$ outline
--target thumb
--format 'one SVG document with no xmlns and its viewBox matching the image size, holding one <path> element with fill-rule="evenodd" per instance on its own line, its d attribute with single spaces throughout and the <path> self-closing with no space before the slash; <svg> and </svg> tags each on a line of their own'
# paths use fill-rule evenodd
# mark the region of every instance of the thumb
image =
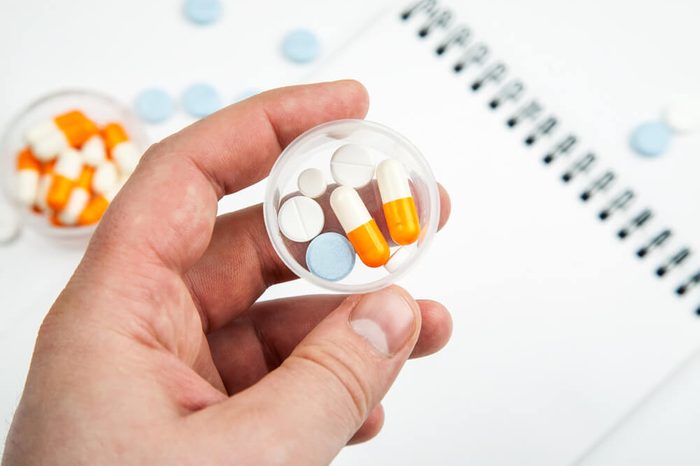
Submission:
<svg viewBox="0 0 700 466">
<path fill-rule="evenodd" d="M 409 356 L 417 340 L 420 329 L 420 313 L 418 305 L 408 293 L 399 287 L 390 287 L 373 293 L 349 297 L 312 330 L 280 367 L 270 373 L 250 389 L 214 407 L 226 426 L 236 425 L 247 432 L 248 440 L 253 430 L 265 440 L 264 458 L 256 457 L 258 463 L 279 462 L 297 464 L 328 464 L 361 426 L 373 408 L 377 406 L 395 379 L 400 369 Z M 236 441 L 230 437 L 224 440 L 230 448 Z"/>
</svg>

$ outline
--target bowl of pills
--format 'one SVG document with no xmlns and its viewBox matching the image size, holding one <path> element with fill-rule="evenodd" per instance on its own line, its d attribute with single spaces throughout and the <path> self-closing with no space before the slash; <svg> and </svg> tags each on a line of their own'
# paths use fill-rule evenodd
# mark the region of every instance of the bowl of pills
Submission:
<svg viewBox="0 0 700 466">
<path fill-rule="evenodd" d="M 146 146 L 146 139 L 141 125 L 130 110 L 106 95 L 88 91 L 61 91 L 42 97 L 28 106 L 9 124 L 0 141 L 0 162 L 2 166 L 2 184 L 6 195 L 15 205 L 22 223 L 43 234 L 62 239 L 83 239 L 88 238 L 111 201 L 135 168 Z"/>
<path fill-rule="evenodd" d="M 383 125 L 363 120 L 339 120 L 320 125 L 299 136 L 282 153 L 271 170 L 265 195 L 264 214 L 266 228 L 274 249 L 285 264 L 298 276 L 327 289 L 347 293 L 369 292 L 389 285 L 414 266 L 427 249 L 438 227 L 439 215 L 439 191 L 430 166 L 416 147 L 402 135 Z"/>
</svg>

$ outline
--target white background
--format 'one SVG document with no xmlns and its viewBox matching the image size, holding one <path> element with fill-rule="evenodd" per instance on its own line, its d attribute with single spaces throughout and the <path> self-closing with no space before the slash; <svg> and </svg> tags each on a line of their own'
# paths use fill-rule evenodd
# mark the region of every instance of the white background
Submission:
<svg viewBox="0 0 700 466">
<path fill-rule="evenodd" d="M 258 2 L 226 1 L 223 21 L 211 27 L 195 27 L 182 18 L 179 1 L 72 1 L 4 0 L 0 4 L 0 127 L 4 127 L 13 115 L 32 100 L 48 92 L 64 88 L 89 88 L 102 90 L 129 104 L 144 87 L 158 86 L 178 95 L 190 82 L 205 81 L 217 87 L 228 102 L 248 88 L 261 88 L 304 79 L 315 66 L 288 65 L 279 54 L 279 41 L 286 30 L 304 25 L 318 32 L 326 55 L 341 45 L 389 2 L 364 0 L 349 2 L 298 1 Z M 633 171 L 634 178 L 647 181 L 659 192 L 679 200 L 666 211 L 676 222 L 697 233 L 697 202 L 687 198 L 699 173 L 675 170 L 678 159 L 699 156 L 697 136 L 674 142 L 674 151 L 661 161 L 627 163 L 626 135 L 632 125 L 655 116 L 673 95 L 694 92 L 700 77 L 694 44 L 699 43 L 695 30 L 700 13 L 692 1 L 657 2 L 601 1 L 572 4 L 542 0 L 512 4 L 503 0 L 493 3 L 492 14 L 466 20 L 488 34 L 495 47 L 510 28 L 519 32 L 518 48 L 500 51 L 522 68 L 537 62 L 536 67 L 552 79 L 548 94 L 568 106 L 582 108 L 577 123 Z M 81 256 L 79 249 L 64 249 L 27 231 L 17 243 L 0 250 L 0 422 L 8 426 L 21 389 L 32 348 L 34 333 L 49 306 Z M 639 452 L 634 464 L 643 464 L 641 458 L 668 458 L 666 452 L 676 452 L 671 464 L 698 464 L 700 453 L 688 440 L 688 433 L 698 430 L 698 417 L 681 416 L 699 405 L 690 391 L 693 379 L 678 377 L 671 397 L 660 398 L 661 408 L 647 410 L 640 427 L 631 428 L 625 438 L 593 459 L 600 464 L 622 464 L 629 451 Z M 261 200 L 258 188 L 222 202 L 222 211 Z M 164 125 L 148 128 L 154 141 L 190 121 L 181 114 Z M 304 285 L 280 286 L 274 294 L 306 290 Z M 390 394 L 386 430 L 393 430 Z M 339 462 L 351 464 L 355 456 L 351 449 Z M 459 186 L 450 186 L 455 200 L 460 203 Z M 455 354 L 435 358 L 435 364 L 443 364 Z M 509 439 L 493 439 L 507 450 Z M 454 431 L 454 442 L 467 442 Z M 412 390 L 400 381 L 398 390 Z M 415 429 L 430 428 L 428 421 Z M 375 442 L 382 448 L 382 435 Z"/>
</svg>

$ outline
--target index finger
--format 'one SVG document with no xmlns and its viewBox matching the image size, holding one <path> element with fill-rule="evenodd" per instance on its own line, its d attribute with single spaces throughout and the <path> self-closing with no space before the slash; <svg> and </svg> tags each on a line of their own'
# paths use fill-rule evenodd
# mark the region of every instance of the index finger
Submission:
<svg viewBox="0 0 700 466">
<path fill-rule="evenodd" d="M 95 243 L 119 242 L 120 260 L 143 261 L 145 257 L 179 272 L 186 270 L 202 255 L 209 241 L 216 217 L 217 199 L 254 183 L 267 175 L 273 163 L 284 147 L 301 133 L 323 122 L 346 118 L 363 118 L 368 108 L 368 96 L 363 86 L 355 81 L 338 81 L 329 83 L 289 87 L 266 92 L 220 111 L 167 138 L 149 149 L 129 181 L 117 197 L 96 232 Z"/>
</svg>

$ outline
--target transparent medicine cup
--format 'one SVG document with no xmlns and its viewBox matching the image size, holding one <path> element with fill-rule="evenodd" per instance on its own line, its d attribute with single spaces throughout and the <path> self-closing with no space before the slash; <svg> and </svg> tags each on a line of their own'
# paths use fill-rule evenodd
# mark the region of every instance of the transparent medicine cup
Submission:
<svg viewBox="0 0 700 466">
<path fill-rule="evenodd" d="M 267 232 L 275 250 L 283 262 L 298 276 L 316 285 L 329 290 L 346 293 L 361 293 L 373 291 L 390 285 L 415 266 L 430 244 L 437 230 L 439 219 L 439 190 L 430 166 L 416 147 L 402 135 L 383 125 L 369 121 L 348 119 L 329 122 L 310 129 L 294 140 L 282 153 L 272 168 L 267 184 L 264 203 L 264 219 Z M 304 243 L 291 241 L 282 234 L 278 221 L 278 212 L 284 201 L 295 195 L 300 195 L 297 182 L 300 173 L 309 168 L 320 169 L 328 185 L 325 194 L 315 199 L 321 206 L 325 215 L 325 223 L 322 232 L 336 232 L 346 236 L 329 204 L 330 193 L 338 186 L 331 174 L 331 157 L 338 148 L 347 144 L 358 144 L 371 153 L 375 166 L 385 159 L 394 159 L 401 162 L 409 178 L 421 228 L 418 240 L 413 244 L 401 248 L 408 248 L 409 254 L 401 254 L 402 262 L 390 271 L 383 267 L 371 268 L 366 266 L 357 257 L 352 271 L 343 279 L 336 281 L 327 280 L 310 272 L 306 265 L 305 254 L 309 242 Z M 400 248 L 392 242 L 386 227 L 379 190 L 375 178 L 368 185 L 357 190 L 389 243 L 392 255 Z"/>
</svg>

